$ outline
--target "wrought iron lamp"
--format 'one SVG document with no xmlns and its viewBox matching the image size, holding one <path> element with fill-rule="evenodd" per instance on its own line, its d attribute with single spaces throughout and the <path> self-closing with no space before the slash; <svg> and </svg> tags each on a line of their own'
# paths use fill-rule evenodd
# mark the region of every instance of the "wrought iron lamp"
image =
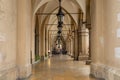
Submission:
<svg viewBox="0 0 120 80">
<path fill-rule="evenodd" d="M 62 0 L 59 0 L 59 10 L 57 14 L 58 22 L 58 24 L 63 24 L 64 17 L 64 13 L 62 12 L 61 1 Z"/>
<path fill-rule="evenodd" d="M 58 34 L 59 36 L 62 32 L 62 28 L 64 16 L 64 13 L 62 12 L 61 1 L 62 0 L 59 0 L 59 9 L 57 14 L 58 22 L 58 27 L 57 25 L 58 29 Z"/>
<path fill-rule="evenodd" d="M 58 48 L 60 48 L 60 43 L 61 39 L 60 38 L 60 34 L 58 34 Z"/>
<path fill-rule="evenodd" d="M 59 31 L 62 31 L 62 24 L 59 24 L 58 22 L 58 26 L 57 26 Z"/>
<path fill-rule="evenodd" d="M 62 12 L 61 1 L 62 0 L 59 0 L 59 9 L 57 15 L 56 13 L 58 20 L 58 27 L 57 25 L 58 29 L 58 33 L 57 31 L 58 37 L 57 35 L 58 39 L 57 37 L 59 48 L 60 46 L 60 40 L 61 40 L 60 36 L 61 38 L 62 28 L 64 16 L 64 13 Z"/>
</svg>

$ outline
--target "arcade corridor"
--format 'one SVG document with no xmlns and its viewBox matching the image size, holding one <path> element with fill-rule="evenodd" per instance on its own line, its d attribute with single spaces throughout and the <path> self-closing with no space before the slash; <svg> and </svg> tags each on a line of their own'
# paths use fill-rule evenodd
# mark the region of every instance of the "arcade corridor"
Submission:
<svg viewBox="0 0 120 80">
<path fill-rule="evenodd" d="M 90 78 L 89 75 L 91 75 L 98 79 L 109 80 L 120 80 L 120 0 L 0 0 L 0 80 L 23 80 L 27 79 L 30 80 L 95 80 L 94 78 Z M 52 54 L 57 55 L 50 58 L 46 58 L 48 57 Z M 63 53 L 63 56 L 58 54 Z M 84 64 L 90 64 L 89 65 Z"/>
<path fill-rule="evenodd" d="M 50 59 L 44 61 L 40 61 L 40 62 L 33 65 L 33 69 L 32 76 L 27 80 L 97 80 L 95 79 L 94 79 L 90 77 L 89 78 L 90 69 L 89 69 L 90 67 L 86 65 L 85 66 L 85 62 L 79 61 L 80 62 L 76 61 L 73 61 L 73 60 L 70 56 L 66 55 L 54 55 L 53 57 L 49 58 Z"/>
</svg>

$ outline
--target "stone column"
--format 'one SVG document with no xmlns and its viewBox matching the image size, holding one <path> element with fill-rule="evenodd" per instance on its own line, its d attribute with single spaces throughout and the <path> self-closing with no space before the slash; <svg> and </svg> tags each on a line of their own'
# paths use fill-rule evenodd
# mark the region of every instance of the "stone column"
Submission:
<svg viewBox="0 0 120 80">
<path fill-rule="evenodd" d="M 75 33 L 73 31 L 73 58 L 75 58 Z"/>
<path fill-rule="evenodd" d="M 88 25 L 87 26 L 87 27 L 89 31 L 89 49 L 88 54 L 89 52 L 88 61 L 87 59 L 86 64 L 88 64 L 88 66 L 91 62 L 91 44 L 92 46 L 91 41 L 91 36 L 92 38 L 91 33 L 91 28 L 90 24 Z"/>
<path fill-rule="evenodd" d="M 31 9 L 31 0 L 18 0 L 18 16 L 17 20 L 18 18 L 17 33 L 17 56 L 16 60 L 17 59 L 18 75 L 19 79 L 22 79 L 27 77 L 31 74 L 31 70 L 30 55 L 30 43 L 31 37 L 30 39 L 31 33 L 31 22 L 32 24 L 31 19 L 31 14 L 32 16 L 31 12 L 32 14 Z"/>
<path fill-rule="evenodd" d="M 48 37 L 47 33 L 48 35 L 47 30 L 45 25 L 45 54 L 47 58 L 48 54 L 48 48 L 47 44 L 48 46 L 48 42 L 47 35 Z"/>
<path fill-rule="evenodd" d="M 50 31 L 48 29 L 48 48 L 51 52 L 52 54 L 52 51 L 50 45 Z"/>
<path fill-rule="evenodd" d="M 74 39 L 72 35 L 71 47 L 72 51 L 72 57 L 74 57 Z"/>
<path fill-rule="evenodd" d="M 86 29 L 84 25 L 79 32 L 79 44 L 80 42 L 79 47 L 81 48 L 78 48 L 82 51 L 79 52 L 79 60 L 88 60 L 88 41 L 89 43 L 88 39 L 88 35 L 89 37 L 87 29 Z"/>
<path fill-rule="evenodd" d="M 79 60 L 87 60 L 88 56 L 86 56 L 86 52 L 87 48 L 86 43 L 87 40 L 86 35 L 86 31 L 85 24 L 83 24 L 83 21 L 86 21 L 82 19 L 86 18 L 84 17 L 86 16 L 82 13 L 80 16 L 80 22 L 79 20 L 80 24 L 79 22 L 78 34 L 79 48 Z"/>
<path fill-rule="evenodd" d="M 51 32 L 50 31 L 49 40 L 49 46 L 51 50 L 53 49 L 52 38 Z"/>
<path fill-rule="evenodd" d="M 74 36 L 75 42 L 75 53 L 74 60 L 78 60 L 78 30 L 75 30 Z"/>
<path fill-rule="evenodd" d="M 38 30 L 40 30 L 39 35 L 39 52 L 40 58 L 41 60 L 42 50 L 42 34 L 40 33 L 42 33 L 40 29 Z"/>
<path fill-rule="evenodd" d="M 66 42 L 66 50 L 69 51 L 68 48 L 68 39 Z"/>
<path fill-rule="evenodd" d="M 92 15 L 92 27 L 91 31 L 92 37 L 91 43 L 92 43 L 91 53 L 92 51 L 91 59 L 92 57 L 91 73 L 96 77 L 100 78 L 104 78 L 106 80 L 120 80 L 120 75 L 119 71 L 120 65 L 120 55 L 119 57 L 120 51 L 119 53 L 120 47 L 120 40 L 119 36 L 120 22 L 120 1 L 118 0 L 95 0 L 92 9 L 93 10 Z"/>
<path fill-rule="evenodd" d="M 36 16 L 34 14 L 32 17 L 32 26 L 31 39 L 31 62 L 34 63 L 35 61 L 35 33 L 34 29 L 35 31 L 35 26 Z"/>
<path fill-rule="evenodd" d="M 86 20 L 87 22 L 86 27 L 89 31 L 89 52 L 88 50 L 89 55 L 88 60 L 87 59 L 86 64 L 90 64 L 91 62 L 91 44 L 92 46 L 91 41 L 91 36 L 92 38 L 91 31 L 91 20 L 90 7 L 91 7 L 90 4 L 90 0 L 88 0 L 87 5 L 87 7 L 86 12 L 87 10 L 86 16 Z"/>
<path fill-rule="evenodd" d="M 79 29 L 78 34 L 79 46 L 79 59 L 80 61 L 80 57 L 82 52 L 82 40 L 81 31 Z"/>
<path fill-rule="evenodd" d="M 70 38 L 67 42 L 69 42 L 67 44 L 69 45 L 67 46 L 68 48 L 68 53 L 70 56 Z"/>
<path fill-rule="evenodd" d="M 49 47 L 48 39 L 49 41 L 48 34 L 49 36 L 48 31 L 47 29 L 46 41 L 46 46 L 47 50 L 46 48 L 48 54 L 48 51 L 49 49 L 51 54 L 51 50 L 50 51 Z"/>
<path fill-rule="evenodd" d="M 69 53 L 71 57 L 71 39 L 69 42 Z"/>
<path fill-rule="evenodd" d="M 70 54 L 72 57 L 72 39 L 70 39 Z"/>
<path fill-rule="evenodd" d="M 92 27 L 91 32 L 91 45 L 92 43 L 91 48 L 91 57 L 92 61 L 91 66 L 91 74 L 96 77 L 99 78 L 103 78 L 104 72 L 102 75 L 101 73 L 106 71 L 102 71 L 102 67 L 99 65 L 104 65 L 100 63 L 104 63 L 104 48 L 103 50 L 104 46 L 104 34 L 103 36 L 104 30 L 104 26 L 103 22 L 104 22 L 103 14 L 104 16 L 103 11 L 104 7 L 105 9 L 104 5 L 107 5 L 103 3 L 104 0 L 92 0 L 91 3 L 91 16 L 92 14 L 91 19 L 91 29 Z M 106 0 L 107 1 L 109 0 Z"/>
<path fill-rule="evenodd" d="M 33 55 L 38 56 L 39 56 L 39 35 L 40 37 L 39 32 L 39 20 L 37 15 L 36 18 L 36 23 L 34 27 L 35 27 L 35 32 L 34 30 L 35 34 L 34 37 L 35 35 L 35 44 L 34 42 L 35 48 L 35 54 Z"/>
<path fill-rule="evenodd" d="M 45 29 L 42 29 L 40 34 L 41 36 L 40 35 L 41 42 L 40 46 L 41 44 L 41 51 L 40 56 L 41 54 L 41 60 L 44 60 L 45 54 Z"/>
</svg>

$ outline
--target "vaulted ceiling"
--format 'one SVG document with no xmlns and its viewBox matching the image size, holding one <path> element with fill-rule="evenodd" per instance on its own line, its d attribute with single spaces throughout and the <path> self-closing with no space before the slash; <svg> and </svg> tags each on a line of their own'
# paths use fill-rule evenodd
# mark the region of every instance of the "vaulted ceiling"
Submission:
<svg viewBox="0 0 120 80">
<path fill-rule="evenodd" d="M 58 11 L 59 1 L 57 0 L 32 0 L 33 6 L 33 14 L 40 13 L 58 13 Z M 87 2 L 90 0 L 62 0 L 62 4 L 63 12 L 66 13 L 81 13 L 81 11 L 84 15 L 84 19 L 86 15 L 86 8 Z M 42 31 L 42 28 L 47 27 L 47 29 L 52 30 L 57 30 L 57 25 L 46 25 L 49 24 L 57 24 L 57 16 L 55 15 L 37 15 L 39 19 L 39 25 L 43 26 L 41 28 Z M 67 14 L 66 16 L 65 14 L 64 23 L 65 24 L 75 24 L 73 25 L 65 25 L 63 26 L 63 30 L 68 30 L 68 31 L 73 27 L 78 27 L 79 21 L 78 21 L 80 17 L 80 14 Z"/>
</svg>

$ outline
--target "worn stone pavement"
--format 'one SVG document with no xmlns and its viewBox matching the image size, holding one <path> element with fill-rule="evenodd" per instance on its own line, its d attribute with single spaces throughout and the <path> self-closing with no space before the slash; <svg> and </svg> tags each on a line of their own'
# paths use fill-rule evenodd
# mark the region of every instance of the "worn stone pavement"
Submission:
<svg viewBox="0 0 120 80">
<path fill-rule="evenodd" d="M 53 57 L 49 58 L 49 59 L 44 61 L 40 61 L 40 62 L 33 65 L 33 71 L 32 76 L 28 79 L 26 80 L 97 80 L 95 79 L 90 77 L 89 75 L 90 71 L 90 67 L 87 65 L 85 65 L 85 62 L 79 61 L 73 61 L 73 60 L 70 56 L 64 55 L 54 55 Z"/>
</svg>

